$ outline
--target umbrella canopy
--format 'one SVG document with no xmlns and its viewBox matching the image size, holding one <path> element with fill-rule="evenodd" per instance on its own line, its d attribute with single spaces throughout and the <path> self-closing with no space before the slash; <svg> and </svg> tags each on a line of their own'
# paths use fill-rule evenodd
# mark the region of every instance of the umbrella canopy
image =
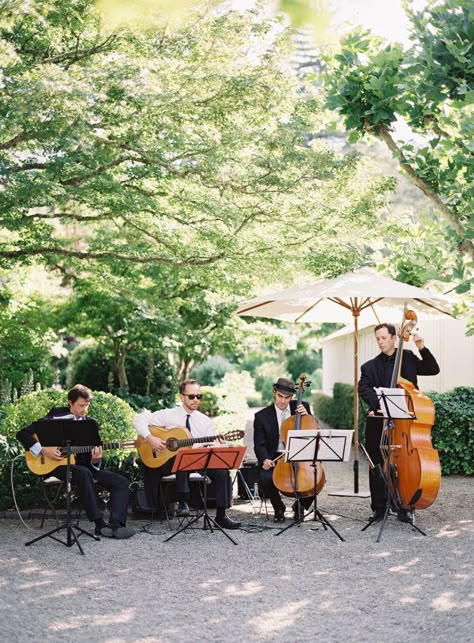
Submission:
<svg viewBox="0 0 474 643">
<path fill-rule="evenodd" d="M 358 405 L 357 384 L 359 375 L 358 370 L 358 321 L 368 324 L 385 322 L 394 317 L 394 310 L 403 311 L 407 306 L 414 309 L 419 317 L 425 319 L 443 315 L 452 316 L 454 302 L 445 296 L 387 278 L 369 269 L 362 269 L 355 272 L 345 274 L 333 279 L 320 281 L 301 287 L 295 286 L 281 291 L 243 302 L 238 307 L 237 314 L 243 316 L 253 316 L 302 323 L 331 322 L 352 323 L 354 328 L 354 405 L 353 409 L 354 427 L 354 494 L 358 494 Z"/>
<path fill-rule="evenodd" d="M 413 308 L 421 318 L 429 318 L 441 315 L 452 315 L 453 302 L 445 296 L 387 278 L 369 269 L 363 269 L 358 271 L 342 275 L 334 279 L 320 281 L 301 287 L 293 287 L 254 299 L 242 302 L 237 310 L 237 314 L 275 319 L 291 322 L 331 322 L 352 323 L 354 317 L 358 317 L 361 322 L 369 324 L 384 321 L 387 315 L 392 316 L 394 309 L 402 311 L 406 305 Z"/>
</svg>

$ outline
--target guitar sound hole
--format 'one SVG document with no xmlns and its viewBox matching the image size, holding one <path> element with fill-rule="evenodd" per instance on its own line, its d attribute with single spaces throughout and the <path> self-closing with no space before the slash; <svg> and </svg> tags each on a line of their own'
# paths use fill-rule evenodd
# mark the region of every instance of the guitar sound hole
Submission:
<svg viewBox="0 0 474 643">
<path fill-rule="evenodd" d="M 178 449 L 178 441 L 174 438 L 169 438 L 166 443 L 167 448 L 171 451 L 177 451 Z"/>
</svg>

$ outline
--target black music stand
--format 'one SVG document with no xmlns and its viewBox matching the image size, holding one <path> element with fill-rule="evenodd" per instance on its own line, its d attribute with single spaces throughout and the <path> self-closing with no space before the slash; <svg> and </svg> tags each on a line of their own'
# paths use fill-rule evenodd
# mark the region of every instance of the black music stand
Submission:
<svg viewBox="0 0 474 643">
<path fill-rule="evenodd" d="M 393 430 L 394 426 L 393 420 L 398 419 L 415 419 L 414 413 L 409 411 L 406 404 L 405 393 L 401 388 L 393 388 L 373 387 L 379 399 L 379 407 L 382 411 L 382 414 L 377 414 L 376 419 L 381 419 L 386 422 L 386 430 Z M 376 541 L 380 542 L 389 515 L 392 508 L 399 514 L 406 507 L 402 507 L 402 502 L 396 490 L 396 481 L 393 475 L 392 452 L 395 447 L 388 445 L 388 452 L 387 463 L 385 472 L 380 464 L 376 465 L 369 459 L 370 464 L 380 478 L 384 480 L 386 498 L 384 514 Z M 411 525 L 413 529 L 425 536 L 427 534 L 414 524 L 414 515 L 410 518 L 404 518 L 401 522 Z M 364 531 L 373 524 L 380 522 L 375 518 L 371 518 L 361 531 Z M 409 504 L 414 504 L 422 493 L 420 488 L 414 495 Z M 395 492 L 392 489 L 390 482 L 392 482 Z"/>
<path fill-rule="evenodd" d="M 275 535 L 279 535 L 295 525 L 301 524 L 307 516 L 313 514 L 313 520 L 322 524 L 325 530 L 329 527 L 341 541 L 345 540 L 318 508 L 317 499 L 317 462 L 327 461 L 342 462 L 348 459 L 353 431 L 331 430 L 302 430 L 287 431 L 287 446 L 285 457 L 286 462 L 292 462 L 296 464 L 300 462 L 311 462 L 314 478 L 314 494 L 313 498 L 314 508 L 289 524 Z M 295 492 L 296 501 L 300 504 L 297 492 Z"/>
<path fill-rule="evenodd" d="M 227 470 L 239 468 L 246 450 L 245 446 L 237 446 L 233 447 L 183 448 L 178 450 L 172 469 L 172 474 L 178 471 L 199 472 L 206 479 L 208 469 L 223 469 Z M 163 542 L 167 542 L 191 526 L 203 516 L 203 529 L 210 529 L 212 534 L 214 528 L 222 532 L 234 545 L 238 544 L 209 514 L 207 508 L 207 484 L 205 481 L 203 495 L 203 509 L 197 512 L 197 515 L 190 521 L 179 529 Z"/>
<path fill-rule="evenodd" d="M 67 461 L 66 468 L 66 498 L 67 504 L 66 521 L 58 527 L 24 544 L 28 546 L 47 537 L 51 538 L 68 547 L 77 544 L 80 554 L 85 555 L 79 540 L 80 535 L 84 534 L 99 542 L 100 538 L 78 526 L 72 527 L 71 504 L 71 465 L 70 458 L 73 446 L 100 446 L 102 442 L 99 435 L 98 426 L 95 420 L 87 420 L 77 421 L 70 419 L 52 419 L 36 421 L 32 426 L 42 446 L 55 446 L 65 451 Z M 62 540 L 54 535 L 66 529 L 66 541 Z"/>
</svg>

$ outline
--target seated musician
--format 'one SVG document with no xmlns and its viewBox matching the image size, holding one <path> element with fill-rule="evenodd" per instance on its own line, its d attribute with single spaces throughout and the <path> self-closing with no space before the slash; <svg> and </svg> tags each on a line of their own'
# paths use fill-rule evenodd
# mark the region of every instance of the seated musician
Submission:
<svg viewBox="0 0 474 643">
<path fill-rule="evenodd" d="M 395 326 L 391 324 L 382 323 L 374 327 L 375 340 L 381 352 L 374 358 L 364 363 L 361 367 L 361 375 L 358 385 L 358 396 L 368 404 L 368 410 L 366 423 L 365 446 L 368 454 L 374 465 L 379 465 L 383 461 L 380 444 L 383 428 L 382 410 L 374 387 L 390 387 L 395 362 L 397 337 Z M 420 353 L 420 359 L 410 350 L 403 350 L 403 355 L 401 369 L 401 377 L 409 381 L 418 388 L 417 375 L 437 375 L 440 370 L 436 360 L 430 351 L 425 347 L 423 338 L 415 334 L 412 338 Z M 372 511 L 371 522 L 379 522 L 385 514 L 386 502 L 386 486 L 384 480 L 378 475 L 376 469 L 369 469 L 369 485 L 371 497 L 371 507 Z M 410 519 L 410 512 L 406 510 L 400 510 L 397 515 L 402 521 L 406 518 Z"/>
<path fill-rule="evenodd" d="M 303 416 L 311 413 L 308 405 L 305 401 L 297 407 L 296 400 L 291 400 L 296 391 L 294 383 L 289 379 L 280 377 L 273 386 L 273 403 L 255 414 L 254 423 L 254 450 L 260 465 L 259 482 L 265 497 L 269 499 L 273 506 L 275 522 L 284 522 L 286 507 L 282 500 L 280 493 L 273 483 L 273 470 L 277 456 L 285 450 L 280 438 L 280 429 L 283 422 L 297 411 Z M 302 498 L 293 504 L 294 520 L 301 519 L 303 511 L 311 506 L 312 498 Z"/>
<path fill-rule="evenodd" d="M 126 526 L 128 506 L 129 485 L 127 477 L 101 469 L 102 447 L 95 447 L 92 451 L 75 455 L 76 464 L 71 465 L 71 483 L 77 487 L 80 499 L 83 505 L 89 520 L 95 523 L 95 535 L 115 539 L 122 539 L 129 538 L 135 534 L 135 530 Z M 78 421 L 87 419 L 86 414 L 92 398 L 90 390 L 81 384 L 77 384 L 68 393 L 68 407 L 52 408 L 44 419 L 55 418 L 74 419 Z M 43 456 L 53 461 L 60 461 L 65 458 L 57 447 L 46 447 L 41 445 L 34 435 L 34 427 L 31 425 L 22 429 L 16 434 L 17 438 L 30 453 L 36 457 Z M 99 484 L 110 492 L 110 523 L 107 525 L 98 506 L 94 482 Z M 60 465 L 47 474 L 66 482 L 66 465 Z"/>
<path fill-rule="evenodd" d="M 194 380 L 188 380 L 181 383 L 179 387 L 179 393 L 181 405 L 177 407 L 153 412 L 145 411 L 137 415 L 134 419 L 134 426 L 138 434 L 147 441 L 153 451 L 160 452 L 166 448 L 165 440 L 152 434 L 149 429 L 149 425 L 171 429 L 177 427 L 182 427 L 187 429 L 193 439 L 215 435 L 213 424 L 209 418 L 198 410 L 202 396 L 198 382 Z M 227 529 L 238 529 L 241 523 L 233 520 L 226 515 L 226 509 L 229 505 L 229 475 L 227 470 L 210 469 L 206 472 L 215 483 L 216 491 L 216 523 L 221 527 Z M 153 468 L 143 464 L 143 472 L 145 493 L 148 504 L 152 507 L 158 507 L 160 502 L 159 485 L 162 477 L 170 474 L 174 460 L 173 456 L 159 467 Z M 176 486 L 178 501 L 178 508 L 177 515 L 180 517 L 189 515 L 189 474 L 184 472 L 176 472 Z"/>
</svg>

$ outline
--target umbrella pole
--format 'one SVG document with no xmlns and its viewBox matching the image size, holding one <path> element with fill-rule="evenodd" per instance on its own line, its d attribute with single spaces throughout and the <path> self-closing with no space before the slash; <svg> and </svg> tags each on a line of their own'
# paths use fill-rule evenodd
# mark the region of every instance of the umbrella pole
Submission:
<svg viewBox="0 0 474 643">
<path fill-rule="evenodd" d="M 353 417 L 354 439 L 354 463 L 353 467 L 354 473 L 354 493 L 359 494 L 359 462 L 358 455 L 359 451 L 358 428 L 358 392 L 357 388 L 358 380 L 358 311 L 354 311 L 354 380 L 353 403 Z"/>
</svg>

